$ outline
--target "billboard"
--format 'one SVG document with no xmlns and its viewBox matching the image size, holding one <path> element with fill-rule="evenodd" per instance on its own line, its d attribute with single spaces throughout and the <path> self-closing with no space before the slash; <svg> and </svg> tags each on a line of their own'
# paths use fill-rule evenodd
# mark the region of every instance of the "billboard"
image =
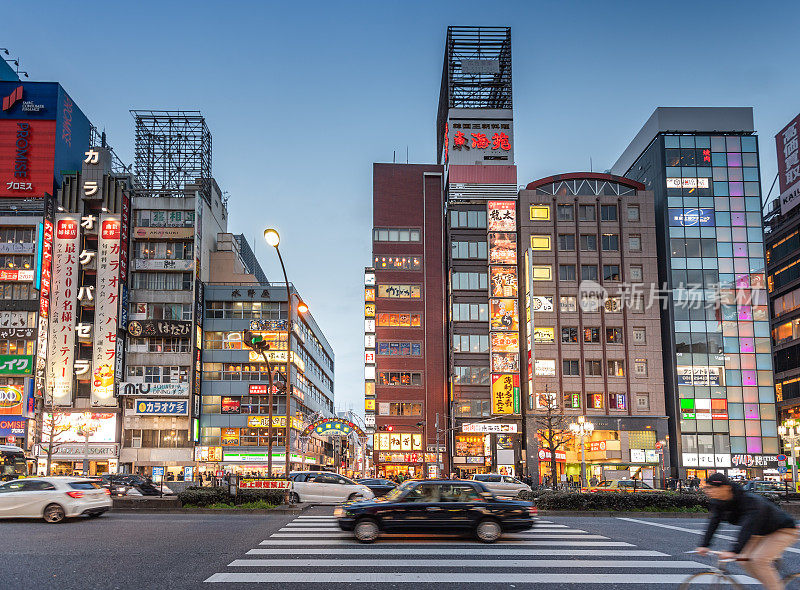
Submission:
<svg viewBox="0 0 800 590">
<path fill-rule="evenodd" d="M 778 162 L 778 175 L 780 190 L 781 213 L 785 214 L 800 203 L 800 164 L 798 146 L 798 128 L 800 128 L 800 115 L 798 115 L 775 136 Z"/>
<path fill-rule="evenodd" d="M 519 332 L 519 320 L 518 301 L 515 299 L 492 299 L 490 302 L 490 324 L 491 330 Z"/>
<path fill-rule="evenodd" d="M 518 280 L 516 267 L 507 266 L 492 266 L 489 268 L 490 274 L 490 297 L 501 298 L 518 298 Z"/>
<path fill-rule="evenodd" d="M 56 412 L 55 422 L 57 434 L 55 440 L 59 443 L 76 443 L 85 441 L 85 428 L 89 430 L 89 442 L 113 443 L 116 439 L 117 414 L 111 413 L 77 412 Z M 42 443 L 49 442 L 49 429 L 42 429 Z M 51 413 L 45 412 L 43 418 L 45 424 L 50 424 L 52 417 Z"/>
<path fill-rule="evenodd" d="M 188 400 L 165 400 L 143 399 L 136 399 L 134 405 L 134 413 L 138 415 L 163 416 L 187 416 L 189 411 Z"/>
<path fill-rule="evenodd" d="M 516 333 L 494 332 L 490 334 L 491 348 L 492 352 L 502 352 L 519 353 L 519 335 Z"/>
<path fill-rule="evenodd" d="M 669 208 L 669 226 L 698 227 L 711 227 L 715 226 L 715 214 L 714 209 L 708 208 Z"/>
<path fill-rule="evenodd" d="M 448 164 L 463 164 L 472 165 L 478 162 L 485 164 L 513 164 L 514 160 L 513 151 L 513 124 L 511 119 L 481 119 L 477 120 L 455 119 L 451 118 L 448 125 L 446 145 Z"/>
<path fill-rule="evenodd" d="M 517 252 L 516 233 L 506 232 L 500 233 L 488 233 L 489 245 L 489 260 L 490 264 L 498 264 L 517 265 Z"/>
<path fill-rule="evenodd" d="M 520 378 L 518 374 L 500 374 L 498 375 L 492 375 L 492 414 L 515 414 L 520 412 L 519 402 L 520 394 Z"/>
<path fill-rule="evenodd" d="M 120 251 L 121 247 L 121 222 L 119 217 L 106 214 L 100 216 L 100 231 L 98 237 L 97 270 L 97 281 L 95 303 L 93 358 L 93 373 L 91 385 L 91 406 L 112 406 L 117 404 L 114 398 L 116 344 L 118 324 Z"/>
<path fill-rule="evenodd" d="M 516 232 L 516 201 L 489 201 L 487 204 L 487 222 L 489 231 L 499 231 Z"/>
<path fill-rule="evenodd" d="M 0 120 L 0 197 L 43 197 L 45 193 L 53 194 L 53 187 L 56 125 L 54 121 Z"/>
</svg>

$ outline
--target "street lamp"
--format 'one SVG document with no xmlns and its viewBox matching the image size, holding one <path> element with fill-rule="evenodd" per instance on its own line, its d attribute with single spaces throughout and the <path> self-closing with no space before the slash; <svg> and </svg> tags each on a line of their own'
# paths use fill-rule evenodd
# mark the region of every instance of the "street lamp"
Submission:
<svg viewBox="0 0 800 590">
<path fill-rule="evenodd" d="M 580 438 L 581 454 L 581 485 L 583 488 L 586 484 L 586 474 L 585 451 L 584 438 L 593 434 L 594 426 L 591 422 L 587 422 L 584 416 L 578 416 L 578 423 L 570 423 L 569 427 L 574 435 Z"/>
<path fill-rule="evenodd" d="M 800 438 L 800 421 L 793 419 L 788 419 L 783 424 L 778 427 L 779 434 L 784 441 L 784 445 L 789 444 L 791 451 L 792 472 L 793 484 L 796 490 L 798 479 L 798 474 L 796 458 L 796 446 Z"/>
<path fill-rule="evenodd" d="M 274 228 L 269 228 L 264 231 L 264 237 L 267 244 L 275 248 L 281 267 L 284 278 L 287 296 L 287 355 L 285 401 L 286 406 L 285 415 L 285 477 L 289 479 L 291 457 L 290 448 L 291 437 L 290 433 L 291 419 L 291 403 L 292 381 L 291 377 L 292 357 L 292 335 L 293 331 L 292 294 L 288 280 L 284 263 L 279 249 L 280 239 L 279 233 Z M 297 312 L 303 314 L 308 312 L 308 306 L 300 300 L 299 295 L 294 294 L 298 298 Z"/>
</svg>

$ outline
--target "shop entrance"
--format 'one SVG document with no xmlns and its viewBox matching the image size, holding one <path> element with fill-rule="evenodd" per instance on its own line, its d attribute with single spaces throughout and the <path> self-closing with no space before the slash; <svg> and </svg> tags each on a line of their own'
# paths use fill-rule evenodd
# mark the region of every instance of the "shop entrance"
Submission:
<svg viewBox="0 0 800 590">
<path fill-rule="evenodd" d="M 393 479 L 401 476 L 405 479 L 414 478 L 424 478 L 423 467 L 420 463 L 420 465 L 380 465 L 378 468 L 379 475 L 384 478 Z"/>
</svg>

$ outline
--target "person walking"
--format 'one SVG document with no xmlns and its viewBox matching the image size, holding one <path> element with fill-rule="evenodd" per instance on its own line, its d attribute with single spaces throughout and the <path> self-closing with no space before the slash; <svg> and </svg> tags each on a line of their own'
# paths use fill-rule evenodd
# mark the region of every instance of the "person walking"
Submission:
<svg viewBox="0 0 800 590">
<path fill-rule="evenodd" d="M 699 554 L 706 555 L 714 535 L 721 521 L 729 522 L 740 527 L 739 534 L 730 549 L 719 554 L 720 559 L 742 559 L 742 566 L 768 590 L 784 590 L 784 585 L 775 566 L 775 561 L 781 557 L 785 550 L 796 542 L 800 534 L 793 518 L 769 500 L 759 495 L 744 491 L 740 485 L 731 481 L 728 477 L 721 473 L 714 473 L 707 478 L 703 491 L 710 499 L 710 516 L 707 528 L 700 546 L 696 549 Z"/>
</svg>

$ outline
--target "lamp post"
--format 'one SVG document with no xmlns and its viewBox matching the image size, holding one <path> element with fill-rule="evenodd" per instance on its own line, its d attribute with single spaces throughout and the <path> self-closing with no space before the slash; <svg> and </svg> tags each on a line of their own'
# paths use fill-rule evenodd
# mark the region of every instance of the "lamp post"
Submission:
<svg viewBox="0 0 800 590">
<path fill-rule="evenodd" d="M 291 404 L 292 382 L 291 376 L 292 360 L 292 339 L 293 329 L 292 294 L 288 280 L 284 263 L 279 249 L 280 235 L 275 229 L 269 228 L 264 231 L 264 236 L 267 244 L 274 247 L 278 257 L 284 278 L 287 297 L 287 352 L 286 375 L 285 402 L 286 406 L 285 415 L 285 477 L 289 479 L 291 456 L 291 436 L 290 432 L 291 420 Z M 297 313 L 307 313 L 308 307 L 298 298 Z"/>
<path fill-rule="evenodd" d="M 784 445 L 789 444 L 791 449 L 792 477 L 793 484 L 796 492 L 798 481 L 798 472 L 796 458 L 796 446 L 800 438 L 800 421 L 793 419 L 788 419 L 783 424 L 778 427 L 779 434 L 784 441 Z"/>
<path fill-rule="evenodd" d="M 587 422 L 584 416 L 578 416 L 578 423 L 572 423 L 568 426 L 574 435 L 580 438 L 581 454 L 581 486 L 585 488 L 586 482 L 585 446 L 584 441 L 585 437 L 590 436 L 594 429 L 594 425 L 590 422 Z"/>
</svg>

